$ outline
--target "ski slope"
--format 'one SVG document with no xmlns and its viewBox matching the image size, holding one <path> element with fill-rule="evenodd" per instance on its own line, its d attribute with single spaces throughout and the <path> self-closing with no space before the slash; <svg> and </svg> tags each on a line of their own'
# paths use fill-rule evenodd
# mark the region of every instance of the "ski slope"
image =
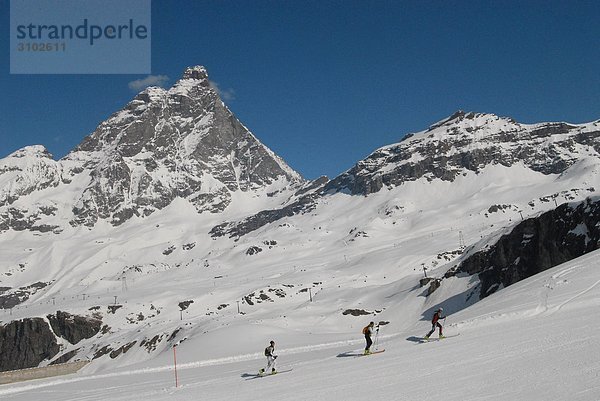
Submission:
<svg viewBox="0 0 600 401">
<path fill-rule="evenodd" d="M 579 401 L 600 399 L 600 352 L 599 321 L 595 316 L 600 305 L 600 251 L 595 251 L 506 288 L 448 317 L 445 333 L 461 335 L 440 341 L 420 344 L 416 339 L 429 329 L 428 323 L 422 320 L 409 329 L 392 333 L 382 326 L 376 347 L 386 349 L 386 353 L 365 357 L 353 357 L 363 346 L 359 329 L 354 340 L 327 340 L 325 335 L 312 337 L 302 333 L 283 342 L 276 337 L 279 369 L 293 367 L 293 372 L 257 379 L 250 379 L 265 363 L 261 348 L 250 349 L 244 354 L 230 352 L 241 338 L 252 338 L 265 346 L 270 338 L 255 327 L 234 335 L 222 336 L 218 341 L 184 342 L 177 347 L 179 387 L 175 385 L 170 353 L 164 352 L 152 361 L 99 373 L 83 371 L 76 375 L 1 386 L 0 398 L 4 400 L 85 401 L 102 400 L 309 400 L 410 400 L 441 399 L 446 401 L 483 400 L 561 400 Z M 204 359 L 204 346 L 210 346 L 216 358 Z"/>
</svg>

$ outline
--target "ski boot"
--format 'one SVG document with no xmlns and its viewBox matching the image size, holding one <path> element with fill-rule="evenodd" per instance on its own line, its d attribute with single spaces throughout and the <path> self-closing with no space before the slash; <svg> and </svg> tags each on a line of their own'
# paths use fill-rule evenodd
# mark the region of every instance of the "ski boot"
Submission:
<svg viewBox="0 0 600 401">
<path fill-rule="evenodd" d="M 440 334 L 439 337 L 440 340 L 446 338 L 445 336 Z"/>
<path fill-rule="evenodd" d="M 273 368 L 271 372 L 271 374 L 276 374 L 277 372 L 275 368 Z"/>
<path fill-rule="evenodd" d="M 264 374 L 265 370 L 261 368 L 259 371 L 259 375 L 262 376 Z"/>
</svg>

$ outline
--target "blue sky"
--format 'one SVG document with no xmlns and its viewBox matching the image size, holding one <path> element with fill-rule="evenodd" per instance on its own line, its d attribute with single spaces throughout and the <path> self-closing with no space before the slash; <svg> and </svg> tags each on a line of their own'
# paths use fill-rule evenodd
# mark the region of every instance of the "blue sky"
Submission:
<svg viewBox="0 0 600 401">
<path fill-rule="evenodd" d="M 154 0 L 152 6 L 152 75 L 167 86 L 172 85 L 187 65 L 204 65 L 223 92 L 232 111 L 262 141 L 308 179 L 323 175 L 336 176 L 377 148 L 400 140 L 406 133 L 419 131 L 459 109 L 494 113 L 528 123 L 546 121 L 586 122 L 600 119 L 600 1 L 301 1 L 256 1 Z M 147 75 L 9 75 L 9 1 L 0 0 L 0 25 L 3 30 L 0 47 L 3 56 L 0 71 L 0 158 L 26 145 L 43 144 L 56 156 L 62 157 L 111 114 L 125 105 L 135 95 L 129 84 Z"/>
</svg>

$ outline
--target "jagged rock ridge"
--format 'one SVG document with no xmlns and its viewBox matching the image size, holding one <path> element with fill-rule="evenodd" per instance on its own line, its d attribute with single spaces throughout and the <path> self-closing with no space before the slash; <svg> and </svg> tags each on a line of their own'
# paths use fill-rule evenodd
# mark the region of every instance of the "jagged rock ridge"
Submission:
<svg viewBox="0 0 600 401">
<path fill-rule="evenodd" d="M 597 122 L 579 125 L 560 123 L 521 124 L 509 118 L 503 118 L 495 115 L 460 111 L 432 126 L 428 130 L 408 136 L 400 143 L 380 148 L 346 172 L 331 181 L 326 189 L 332 191 L 347 191 L 353 194 L 367 195 L 378 191 L 385 187 L 394 187 L 423 177 L 429 180 L 437 179 L 451 181 L 466 171 L 478 172 L 490 164 L 500 164 L 508 167 L 520 162 L 535 171 L 545 174 L 560 174 L 575 163 L 581 155 L 591 153 L 600 154 L 600 126 Z"/>
</svg>

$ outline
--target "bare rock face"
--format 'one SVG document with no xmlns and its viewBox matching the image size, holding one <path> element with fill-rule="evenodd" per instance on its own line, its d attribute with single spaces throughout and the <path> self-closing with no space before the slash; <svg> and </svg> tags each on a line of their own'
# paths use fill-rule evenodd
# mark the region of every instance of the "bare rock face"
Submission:
<svg viewBox="0 0 600 401">
<path fill-rule="evenodd" d="M 147 89 L 138 95 L 122 110 L 100 125 L 96 131 L 82 142 L 67 158 L 88 158 L 94 160 L 90 174 L 91 181 L 72 210 L 76 216 L 70 224 L 92 226 L 99 218 L 106 219 L 117 225 L 134 216 L 145 216 L 168 205 L 176 197 L 186 198 L 194 204 L 198 211 L 221 212 L 231 203 L 231 192 L 258 190 L 278 182 L 282 186 L 303 182 L 300 176 L 254 137 L 235 117 L 222 101 L 210 84 L 206 70 L 201 66 L 186 69 L 182 78 L 169 90 L 153 87 Z"/>
<path fill-rule="evenodd" d="M 41 318 L 30 318 L 21 320 L 14 321 L 0 327 L 0 371 L 4 371 L 20 369 L 38 366 L 39 363 L 54 356 L 59 352 L 60 348 L 53 333 L 48 324 Z"/>
<path fill-rule="evenodd" d="M 58 311 L 58 313 L 46 316 L 51 325 L 42 318 L 34 317 L 10 322 L 4 325 L 0 325 L 0 371 L 12 370 L 36 367 L 43 361 L 50 360 L 60 352 L 60 347 L 57 342 L 57 335 L 73 344 L 77 344 L 82 340 L 95 336 L 100 330 L 102 324 L 101 320 L 71 314 L 66 312 Z M 54 363 L 59 363 L 69 360 L 76 354 L 76 349 L 57 359 Z"/>
<path fill-rule="evenodd" d="M 281 159 L 259 141 L 229 110 L 210 83 L 206 70 L 199 66 L 186 69 L 182 77 L 169 89 L 150 87 L 140 93 L 120 111 L 105 121 L 75 149 L 60 161 L 54 161 L 42 145 L 23 148 L 0 161 L 0 231 L 15 230 L 60 231 L 62 226 L 48 221 L 63 221 L 60 217 L 68 216 L 71 225 L 92 227 L 100 220 L 106 220 L 116 226 L 135 216 L 146 216 L 169 205 L 177 197 L 184 198 L 191 202 L 199 212 L 219 213 L 231 204 L 233 192 L 250 192 L 265 196 L 269 193 L 291 192 L 305 181 Z M 68 198 L 75 200 L 67 210 L 60 196 L 66 192 L 72 192 Z M 47 192 L 42 202 L 34 195 L 47 188 L 56 188 L 56 192 Z"/>
<path fill-rule="evenodd" d="M 519 224 L 508 234 L 503 236 L 491 247 L 472 254 L 462 261 L 455 271 L 471 274 L 478 274 L 481 282 L 480 298 L 486 297 L 502 287 L 508 286 L 526 278 L 600 248 L 600 198 L 587 198 L 587 200 L 576 204 L 564 204 L 535 218 L 525 220 Z"/>
</svg>

